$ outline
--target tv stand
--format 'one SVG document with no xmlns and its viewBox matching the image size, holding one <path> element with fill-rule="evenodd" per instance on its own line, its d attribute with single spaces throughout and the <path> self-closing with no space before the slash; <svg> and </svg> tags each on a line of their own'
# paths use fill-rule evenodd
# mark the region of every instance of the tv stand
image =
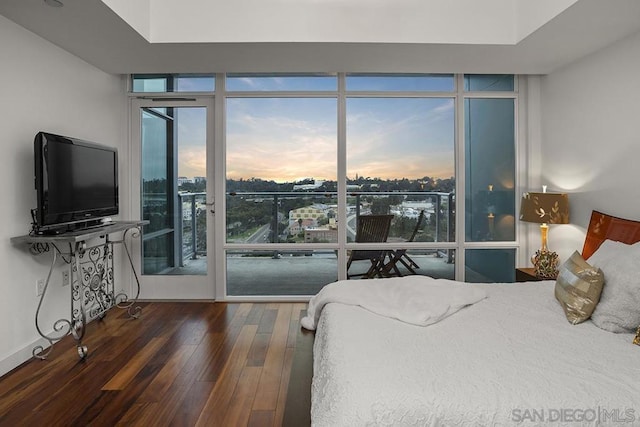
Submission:
<svg viewBox="0 0 640 427">
<path fill-rule="evenodd" d="M 116 224 L 116 222 L 109 219 L 107 220 L 98 218 L 90 220 L 82 221 L 61 225 L 44 227 L 39 229 L 35 229 L 32 234 L 40 236 L 58 235 L 88 231 L 98 228 L 102 228 L 108 225 Z"/>
<path fill-rule="evenodd" d="M 60 229 L 49 229 L 47 230 L 39 231 L 35 232 L 35 235 L 40 236 L 55 236 L 64 234 L 67 231 Z"/>
<path fill-rule="evenodd" d="M 82 360 L 88 355 L 88 349 L 82 342 L 85 332 L 87 322 L 96 318 L 102 319 L 110 308 L 115 306 L 126 310 L 131 319 L 139 318 L 141 308 L 135 304 L 140 292 L 140 285 L 126 241 L 127 234 L 131 232 L 132 237 L 139 237 L 143 227 L 149 221 L 113 221 L 95 227 L 64 232 L 57 234 L 38 234 L 15 237 L 10 240 L 13 244 L 28 244 L 32 253 L 36 255 L 43 253 L 42 248 L 48 247 L 53 254 L 51 265 L 39 301 L 35 316 L 35 325 L 38 332 L 50 345 L 47 350 L 40 344 L 33 349 L 33 356 L 40 359 L 46 359 L 56 342 L 68 335 L 72 335 L 76 341 L 78 355 Z M 40 328 L 39 315 L 59 256 L 68 264 L 70 287 L 71 311 L 68 319 L 63 318 L 53 323 L 53 332 L 47 334 Z M 123 245 L 135 278 L 136 286 L 135 296 L 131 298 L 123 292 L 116 293 L 114 281 L 113 248 L 117 244 Z M 117 233 L 122 233 L 120 239 L 114 239 Z"/>
</svg>

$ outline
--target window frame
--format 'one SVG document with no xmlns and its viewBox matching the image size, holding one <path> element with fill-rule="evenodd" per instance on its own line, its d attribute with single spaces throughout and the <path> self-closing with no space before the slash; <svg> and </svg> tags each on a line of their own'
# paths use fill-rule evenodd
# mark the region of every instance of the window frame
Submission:
<svg viewBox="0 0 640 427">
<path fill-rule="evenodd" d="M 231 98 L 331 98 L 337 101 L 337 152 L 338 206 L 347 207 L 346 170 L 346 106 L 347 98 L 454 98 L 454 128 L 455 186 L 456 201 L 455 206 L 455 236 L 452 242 L 409 242 L 401 244 L 403 249 L 455 249 L 455 280 L 465 280 L 465 250 L 470 249 L 516 249 L 516 265 L 524 259 L 520 247 L 523 240 L 523 231 L 516 220 L 515 241 L 497 241 L 467 242 L 465 238 L 465 133 L 464 100 L 471 98 L 508 98 L 514 100 L 515 184 L 514 188 L 516 204 L 525 181 L 529 181 L 527 155 L 527 135 L 521 126 L 527 107 L 524 95 L 527 91 L 527 79 L 514 74 L 514 91 L 464 91 L 464 74 L 454 74 L 454 90 L 450 92 L 424 91 L 411 92 L 401 91 L 347 91 L 346 86 L 346 76 L 351 73 L 336 73 L 337 90 L 325 91 L 226 91 L 226 73 L 211 74 L 215 79 L 215 92 L 198 92 L 198 96 L 209 96 L 215 99 L 214 142 L 215 170 L 215 201 L 218 212 L 226 212 L 226 99 Z M 345 227 L 338 227 L 338 245 L 331 243 L 263 243 L 259 245 L 226 243 L 226 215 L 220 214 L 215 217 L 216 237 L 216 298 L 222 300 L 270 300 L 277 301 L 283 299 L 276 297 L 239 297 L 227 298 L 225 268 L 227 250 L 248 249 L 273 249 L 296 250 L 335 249 L 338 254 L 338 279 L 346 279 L 347 251 L 357 248 L 362 250 L 398 247 L 398 243 L 368 244 L 347 243 Z M 132 93 L 132 79 L 130 79 L 129 97 L 150 96 L 161 98 L 173 98 L 177 95 L 184 96 L 189 93 L 178 92 L 156 93 Z M 346 220 L 344 209 L 338 209 L 338 222 L 344 224 Z M 284 75 L 306 75 L 303 73 L 284 73 Z M 307 73 L 311 76 L 328 74 L 324 73 Z M 306 296 L 292 299 L 307 300 Z M 517 216 L 519 210 L 517 205 L 515 211 Z M 158 77 L 167 74 L 153 74 Z M 249 76 L 253 73 L 241 73 Z M 367 73 L 354 72 L 359 75 Z"/>
</svg>

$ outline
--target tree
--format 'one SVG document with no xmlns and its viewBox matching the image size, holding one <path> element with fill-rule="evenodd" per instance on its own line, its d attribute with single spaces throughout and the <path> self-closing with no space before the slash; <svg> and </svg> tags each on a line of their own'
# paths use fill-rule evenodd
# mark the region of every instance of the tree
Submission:
<svg viewBox="0 0 640 427">
<path fill-rule="evenodd" d="M 390 205 L 391 205 L 389 197 L 377 197 L 372 200 L 371 206 L 371 210 L 372 214 L 380 215 L 389 214 L 390 212 Z"/>
</svg>

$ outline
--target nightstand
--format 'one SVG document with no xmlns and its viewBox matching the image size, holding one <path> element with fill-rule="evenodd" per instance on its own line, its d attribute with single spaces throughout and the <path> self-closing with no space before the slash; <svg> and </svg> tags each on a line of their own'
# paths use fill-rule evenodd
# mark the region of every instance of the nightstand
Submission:
<svg viewBox="0 0 640 427">
<path fill-rule="evenodd" d="M 536 281 L 551 280 L 555 280 L 555 278 L 545 279 L 538 277 L 534 274 L 534 267 L 528 268 L 516 268 L 516 282 Z"/>
</svg>

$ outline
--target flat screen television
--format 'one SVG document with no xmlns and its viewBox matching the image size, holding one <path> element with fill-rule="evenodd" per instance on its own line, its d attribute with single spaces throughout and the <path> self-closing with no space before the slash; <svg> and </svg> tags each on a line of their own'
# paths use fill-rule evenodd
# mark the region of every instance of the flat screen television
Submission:
<svg viewBox="0 0 640 427">
<path fill-rule="evenodd" d="M 37 194 L 37 207 L 33 213 L 34 231 L 41 234 L 63 232 L 100 224 L 101 219 L 119 213 L 118 183 L 118 158 L 117 149 L 103 145 L 70 137 L 57 135 L 45 132 L 38 132 L 34 140 L 35 186 Z"/>
</svg>

